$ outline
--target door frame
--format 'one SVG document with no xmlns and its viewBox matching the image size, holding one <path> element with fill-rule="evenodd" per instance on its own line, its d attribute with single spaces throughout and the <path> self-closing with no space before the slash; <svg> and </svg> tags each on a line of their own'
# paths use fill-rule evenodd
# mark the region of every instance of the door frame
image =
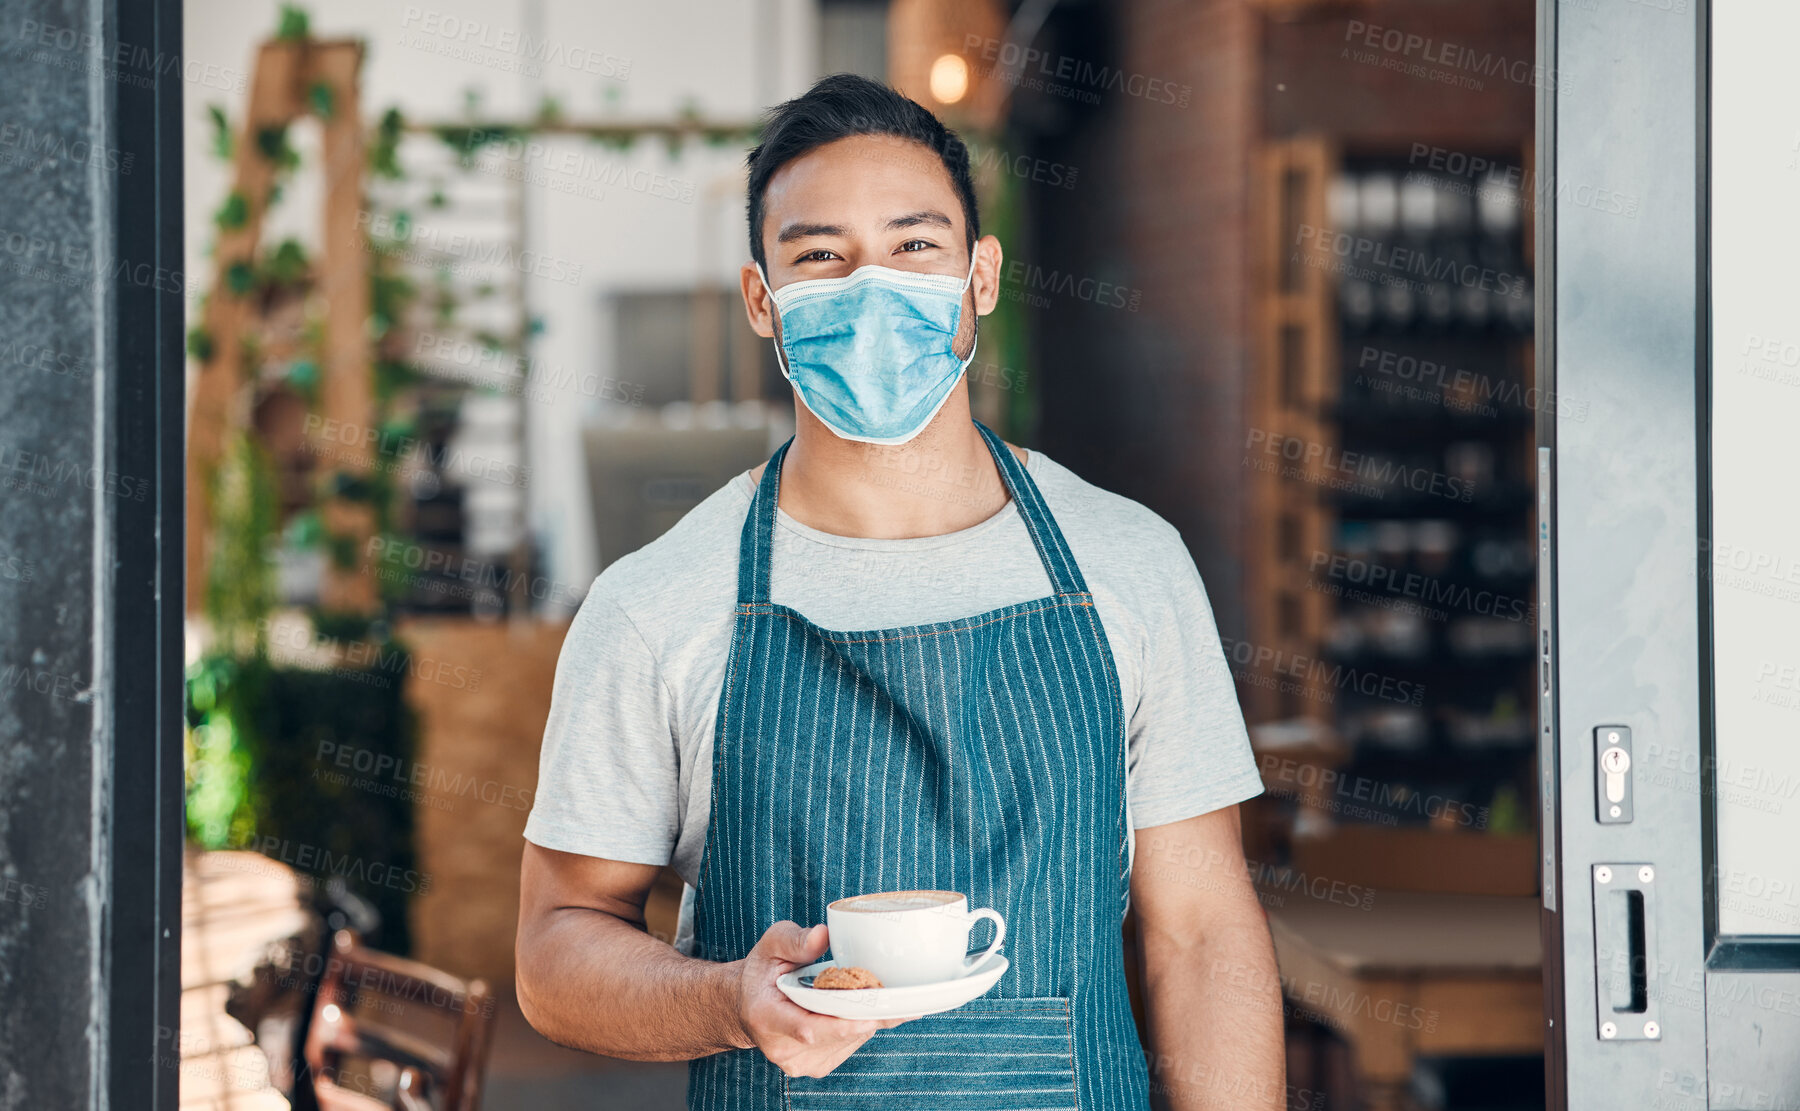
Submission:
<svg viewBox="0 0 1800 1111">
<path fill-rule="evenodd" d="M 1538 412 L 1540 752 L 1539 763 L 1547 1107 L 1707 1107 L 1706 963 L 1717 933 L 1710 911 L 1711 801 L 1706 760 L 1711 751 L 1710 600 L 1699 539 L 1708 535 L 1708 398 L 1707 209 L 1708 1 L 1575 5 L 1539 0 L 1539 29 L 1537 385 L 1557 402 Z M 1643 1011 L 1604 1015 L 1596 992 L 1619 986 L 1600 966 L 1613 952 L 1616 907 L 1642 907 L 1644 959 Z M 1596 793 L 1597 746 L 1619 731 L 1634 754 L 1628 822 L 1603 821 Z M 1667 764 L 1693 776 L 1648 774 Z M 1617 196 L 1636 201 L 1629 217 Z"/>
</svg>

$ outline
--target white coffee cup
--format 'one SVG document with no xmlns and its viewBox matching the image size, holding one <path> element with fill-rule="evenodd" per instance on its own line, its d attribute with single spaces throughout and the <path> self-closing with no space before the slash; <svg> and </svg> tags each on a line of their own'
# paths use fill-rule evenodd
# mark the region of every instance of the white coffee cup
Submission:
<svg viewBox="0 0 1800 1111">
<path fill-rule="evenodd" d="M 966 896 L 950 891 L 916 890 L 867 894 L 837 900 L 829 904 L 826 912 L 831 956 L 837 965 L 862 967 L 873 973 L 885 987 L 904 987 L 953 981 L 969 973 L 1000 948 L 1006 932 L 1002 915 L 989 908 L 968 912 Z M 967 955 L 969 936 L 974 924 L 984 918 L 993 921 L 996 935 L 985 951 L 973 956 Z"/>
</svg>

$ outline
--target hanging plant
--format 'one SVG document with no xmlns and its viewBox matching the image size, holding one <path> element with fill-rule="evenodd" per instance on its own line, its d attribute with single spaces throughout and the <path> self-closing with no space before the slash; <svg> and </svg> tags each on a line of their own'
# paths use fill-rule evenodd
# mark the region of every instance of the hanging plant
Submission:
<svg viewBox="0 0 1800 1111">
<path fill-rule="evenodd" d="M 278 531 L 279 501 L 271 460 L 248 434 L 235 434 L 214 480 L 215 535 L 205 588 L 206 609 L 220 645 L 241 654 L 256 655 L 263 653 L 263 623 L 276 604 L 276 584 L 268 545 Z"/>
<path fill-rule="evenodd" d="M 457 154 L 459 163 L 463 169 L 473 168 L 482 150 L 489 146 L 525 139 L 530 134 L 525 128 L 513 125 L 502 125 L 487 127 L 474 127 L 463 125 L 446 125 L 434 129 L 437 136 Z"/>
<path fill-rule="evenodd" d="M 281 41 L 288 42 L 303 40 L 310 37 L 310 17 L 305 9 L 293 4 L 283 4 L 280 10 L 275 38 Z"/>
<path fill-rule="evenodd" d="M 216 104 L 208 105 L 208 115 L 212 124 L 211 149 L 214 156 L 226 162 L 232 158 L 235 147 L 234 136 L 229 124 L 228 118 L 223 108 Z"/>
<path fill-rule="evenodd" d="M 404 174 L 398 159 L 398 148 L 404 129 L 404 119 L 398 108 L 389 108 L 380 118 L 368 152 L 368 162 L 370 170 L 376 177 L 392 180 L 403 180 Z"/>
</svg>

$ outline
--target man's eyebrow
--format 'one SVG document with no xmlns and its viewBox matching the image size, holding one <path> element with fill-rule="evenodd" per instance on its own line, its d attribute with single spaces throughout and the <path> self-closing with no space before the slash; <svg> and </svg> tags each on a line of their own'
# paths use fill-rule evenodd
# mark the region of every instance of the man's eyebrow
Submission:
<svg viewBox="0 0 1800 1111">
<path fill-rule="evenodd" d="M 843 236 L 847 233 L 844 227 L 837 225 L 806 223 L 793 223 L 784 226 L 779 233 L 777 242 L 786 243 L 805 238 L 828 236 Z"/>
<path fill-rule="evenodd" d="M 892 218 L 887 225 L 888 230 L 895 230 L 927 224 L 942 227 L 948 229 L 953 227 L 950 217 L 936 210 L 921 210 Z"/>
</svg>

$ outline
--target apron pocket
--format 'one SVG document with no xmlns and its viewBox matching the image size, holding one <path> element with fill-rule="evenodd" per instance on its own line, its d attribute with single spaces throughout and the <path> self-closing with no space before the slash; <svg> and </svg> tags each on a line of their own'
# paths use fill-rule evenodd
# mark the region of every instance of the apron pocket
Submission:
<svg viewBox="0 0 1800 1111">
<path fill-rule="evenodd" d="M 977 999 L 956 1010 L 922 1018 L 877 1033 L 826 1078 L 786 1078 L 787 1106 L 794 1111 L 996 1111 L 1019 1109 L 1073 1111 L 1077 1107 L 1069 1000 L 1063 997 Z"/>
</svg>

